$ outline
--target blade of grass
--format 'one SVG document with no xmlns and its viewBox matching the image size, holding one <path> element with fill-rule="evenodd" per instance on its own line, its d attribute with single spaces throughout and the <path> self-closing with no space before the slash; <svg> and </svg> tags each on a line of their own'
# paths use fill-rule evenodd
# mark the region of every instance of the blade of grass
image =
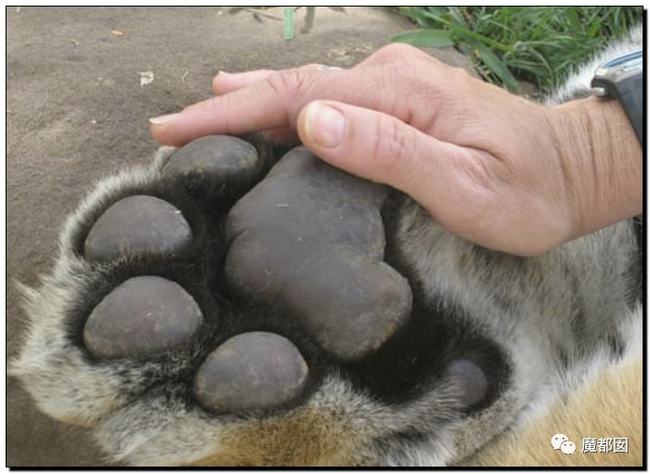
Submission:
<svg viewBox="0 0 650 474">
<path fill-rule="evenodd" d="M 496 75 L 504 84 L 507 88 L 515 92 L 519 90 L 519 83 L 511 73 L 505 63 L 501 60 L 488 48 L 483 45 L 479 44 L 476 49 L 479 57 L 492 73 Z"/>
<path fill-rule="evenodd" d="M 482 43 L 505 52 L 511 52 L 512 48 L 502 44 L 492 39 L 480 34 L 458 26 L 452 23 L 448 24 L 453 31 L 453 32 L 463 36 L 469 37 Z"/>
<path fill-rule="evenodd" d="M 294 11 L 293 7 L 283 7 L 283 34 L 285 40 L 291 40 L 294 35 Z"/>
<path fill-rule="evenodd" d="M 451 33 L 448 31 L 437 29 L 419 29 L 397 34 L 390 39 L 391 42 L 400 42 L 409 44 L 420 47 L 429 47 L 438 48 L 452 46 L 454 43 L 451 37 Z"/>
</svg>

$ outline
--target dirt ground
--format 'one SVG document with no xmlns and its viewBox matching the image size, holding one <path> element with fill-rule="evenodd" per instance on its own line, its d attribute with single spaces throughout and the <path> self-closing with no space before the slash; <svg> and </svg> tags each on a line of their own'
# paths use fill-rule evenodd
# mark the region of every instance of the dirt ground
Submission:
<svg viewBox="0 0 650 474">
<path fill-rule="evenodd" d="M 307 34 L 299 32 L 305 23 L 305 8 L 296 13 L 296 37 L 289 42 L 282 38 L 282 21 L 262 16 L 261 23 L 249 9 L 234 13 L 227 8 L 9 8 L 7 12 L 8 34 L 7 55 L 7 237 L 8 247 L 7 356 L 15 355 L 25 323 L 13 281 L 34 285 L 38 275 L 50 269 L 56 249 L 56 238 L 62 222 L 97 179 L 116 170 L 146 161 L 157 146 L 148 135 L 147 118 L 174 111 L 209 95 L 211 78 L 219 69 L 232 72 L 258 68 L 284 68 L 314 62 L 345 67 L 353 65 L 389 41 L 394 34 L 412 27 L 405 19 L 384 8 L 346 8 L 344 13 L 318 7 L 313 26 Z M 87 430 L 56 422 L 38 412 L 30 397 L 13 379 L 7 380 L 7 462 L 9 466 L 70 466 L 107 465 Z M 452 50 L 437 50 L 432 53 L 455 65 L 470 68 L 466 59 Z M 270 8 L 264 13 L 282 18 L 281 8 Z M 153 73 L 153 81 L 141 86 L 141 78 Z"/>
</svg>

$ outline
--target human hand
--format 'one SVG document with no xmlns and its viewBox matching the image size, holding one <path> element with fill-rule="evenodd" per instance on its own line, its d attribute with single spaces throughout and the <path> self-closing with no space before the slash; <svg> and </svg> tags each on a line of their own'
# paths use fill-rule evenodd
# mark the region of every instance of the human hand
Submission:
<svg viewBox="0 0 650 474">
<path fill-rule="evenodd" d="M 151 131 L 156 141 L 177 146 L 207 134 L 241 134 L 262 129 L 279 135 L 295 129 L 304 145 L 325 161 L 354 174 L 395 187 L 419 202 L 437 221 L 451 232 L 486 247 L 520 255 L 538 255 L 559 244 L 617 221 L 640 213 L 642 206 L 641 148 L 618 103 L 586 99 L 551 108 L 536 104 L 469 76 L 465 71 L 445 65 L 417 49 L 404 45 L 388 45 L 348 71 L 314 65 L 276 72 L 264 70 L 237 74 L 218 74 L 213 81 L 215 97 L 188 107 L 180 113 L 152 119 Z"/>
</svg>

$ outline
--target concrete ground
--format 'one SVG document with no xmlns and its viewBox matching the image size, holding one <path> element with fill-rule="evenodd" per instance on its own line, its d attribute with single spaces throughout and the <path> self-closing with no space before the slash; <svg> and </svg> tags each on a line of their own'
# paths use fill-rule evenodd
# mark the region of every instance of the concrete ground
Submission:
<svg viewBox="0 0 650 474">
<path fill-rule="evenodd" d="M 318 7 L 312 29 L 302 34 L 306 9 L 296 12 L 296 37 L 289 42 L 282 39 L 282 22 L 264 15 L 283 16 L 280 8 L 265 9 L 262 17 L 246 9 L 235 12 L 227 8 L 10 8 L 7 12 L 8 35 L 7 52 L 7 200 L 8 280 L 34 285 L 38 275 L 50 269 L 56 250 L 56 238 L 62 222 L 97 179 L 118 169 L 146 161 L 157 146 L 148 135 L 147 118 L 177 110 L 210 94 L 210 80 L 219 69 L 232 72 L 258 68 L 285 68 L 313 62 L 345 67 L 353 65 L 389 41 L 393 34 L 413 27 L 403 18 L 384 8 L 346 8 L 344 13 Z M 12 466 L 75 466 L 106 465 L 88 430 L 60 423 L 42 415 L 15 380 L 7 380 L 7 465 Z M 19 298 L 14 286 L 9 286 L 7 304 L 8 358 L 17 352 L 24 327 L 24 317 L 19 308 Z M 466 60 L 452 50 L 437 50 L 432 53 L 455 65 L 470 68 Z M 141 86 L 141 73 L 153 73 L 153 81 Z"/>
</svg>

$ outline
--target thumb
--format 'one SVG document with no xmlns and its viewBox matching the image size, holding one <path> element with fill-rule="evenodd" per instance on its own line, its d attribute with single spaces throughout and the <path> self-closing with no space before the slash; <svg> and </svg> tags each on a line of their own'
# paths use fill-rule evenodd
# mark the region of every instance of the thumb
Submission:
<svg viewBox="0 0 650 474">
<path fill-rule="evenodd" d="M 456 203 L 451 202 L 458 193 L 458 188 L 454 189 L 454 182 L 458 181 L 458 167 L 467 157 L 466 149 L 431 137 L 390 115 L 372 110 L 332 101 L 313 101 L 301 110 L 297 122 L 298 133 L 304 145 L 327 163 L 361 177 L 389 185 L 408 194 L 436 217 L 436 209 L 450 209 L 446 206 L 458 207 Z"/>
</svg>

